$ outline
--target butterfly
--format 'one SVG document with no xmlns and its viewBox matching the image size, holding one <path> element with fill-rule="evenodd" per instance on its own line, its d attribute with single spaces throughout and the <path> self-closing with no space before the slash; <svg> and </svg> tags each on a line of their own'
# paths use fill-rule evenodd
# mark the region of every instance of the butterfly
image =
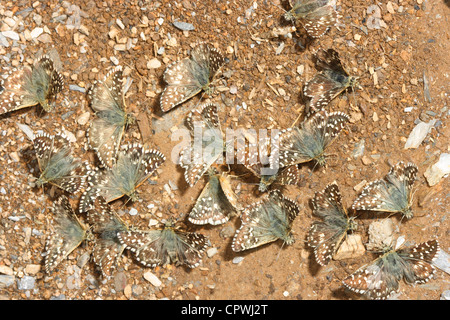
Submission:
<svg viewBox="0 0 450 320">
<path fill-rule="evenodd" d="M 124 231 L 117 234 L 120 243 L 126 246 L 126 248 L 132 251 L 137 260 L 145 266 L 154 267 L 160 265 L 164 266 L 168 264 L 182 265 L 186 265 L 192 269 L 200 265 L 204 251 L 208 245 L 208 240 L 204 235 L 193 232 L 189 232 L 182 230 L 180 225 L 170 219 L 166 221 L 161 229 L 144 231 L 135 230 L 131 231 Z"/>
<path fill-rule="evenodd" d="M 36 183 L 39 188 L 46 183 L 54 185 L 70 193 L 74 193 L 78 191 L 84 186 L 86 177 L 85 169 L 80 160 L 74 158 L 71 151 L 70 142 L 65 134 L 57 134 L 52 136 L 44 132 L 34 135 L 33 143 L 41 173 Z"/>
<path fill-rule="evenodd" d="M 219 50 L 206 43 L 201 43 L 191 50 L 191 54 L 189 58 L 185 58 L 175 62 L 168 66 L 164 73 L 164 79 L 167 85 L 160 98 L 161 111 L 166 112 L 196 95 L 203 90 L 210 96 L 213 91 L 212 82 L 215 75 L 218 71 L 225 63 L 225 59 Z"/>
<path fill-rule="evenodd" d="M 355 292 L 362 294 L 371 299 L 385 299 L 395 292 L 399 290 L 399 282 L 403 277 L 407 283 L 424 283 L 430 280 L 436 268 L 432 264 L 439 254 L 440 250 L 439 244 L 437 240 L 430 240 L 410 248 L 400 249 L 389 248 L 385 250 L 384 254 L 369 264 L 362 267 L 352 274 L 343 280 L 344 286 Z"/>
<path fill-rule="evenodd" d="M 118 157 L 116 163 L 112 168 L 105 171 L 93 170 L 88 173 L 87 180 L 88 185 L 80 200 L 80 212 L 85 212 L 93 208 L 94 200 L 101 195 L 108 203 L 127 195 L 133 201 L 137 200 L 136 189 L 149 178 L 152 173 L 165 161 L 165 157 L 161 152 L 154 150 L 148 150 L 139 144 L 130 144 L 123 147 L 118 153 Z"/>
<path fill-rule="evenodd" d="M 207 224 L 216 225 L 222 224 L 227 222 L 232 214 L 236 213 L 240 208 L 236 194 L 233 192 L 230 181 L 230 176 L 225 173 L 219 174 L 211 170 L 208 173 L 209 177 L 209 181 L 204 187 L 193 208 L 189 214 L 188 219 L 191 223 L 201 225 Z"/>
<path fill-rule="evenodd" d="M 129 229 L 115 211 L 114 212 L 102 196 L 95 199 L 94 208 L 88 211 L 87 218 L 88 222 L 91 226 L 94 234 L 98 234 L 95 240 L 95 245 L 92 253 L 94 262 L 100 269 L 104 277 L 110 277 L 121 255 L 125 248 L 126 247 L 119 242 L 117 235 L 118 232 L 123 232 Z"/>
<path fill-rule="evenodd" d="M 54 229 L 46 240 L 45 252 L 46 252 L 44 264 L 46 272 L 49 274 L 58 266 L 60 262 L 64 259 L 81 244 L 81 242 L 88 238 L 87 228 L 78 218 L 73 210 L 67 197 L 62 195 L 53 203 L 52 211 L 54 218 L 52 225 Z"/>
<path fill-rule="evenodd" d="M 338 14 L 333 7 L 335 4 L 335 0 L 289 0 L 289 3 L 292 9 L 284 14 L 284 18 L 287 20 L 300 20 L 300 21 L 310 37 L 318 38 L 325 34 L 331 26 L 335 25 L 338 18 Z"/>
<path fill-rule="evenodd" d="M 198 181 L 208 170 L 214 163 L 218 162 L 226 149 L 226 145 L 224 142 L 217 110 L 217 105 L 209 103 L 200 106 L 189 113 L 186 119 L 186 124 L 191 134 L 192 139 L 190 144 L 181 150 L 179 161 L 180 166 L 185 169 L 185 180 L 192 188 Z"/>
<path fill-rule="evenodd" d="M 356 86 L 357 82 L 357 77 L 350 76 L 342 65 L 338 53 L 332 49 L 328 49 L 327 51 L 320 49 L 316 54 L 316 68 L 322 70 L 304 85 L 304 95 L 311 98 L 308 104 L 309 113 L 317 112 L 323 109 L 336 97 L 349 87 L 352 88 Z"/>
<path fill-rule="evenodd" d="M 273 190 L 262 200 L 250 205 L 243 210 L 241 216 L 241 226 L 236 232 L 232 242 L 232 250 L 237 252 L 257 247 L 281 239 L 285 243 L 289 245 L 294 244 L 294 239 L 291 232 L 292 226 L 294 220 L 300 212 L 298 205 L 292 200 L 286 197 L 276 190 Z"/>
<path fill-rule="evenodd" d="M 275 143 L 272 147 L 272 153 L 269 158 L 271 168 L 285 167 L 314 160 L 316 160 L 320 165 L 324 165 L 326 161 L 325 156 L 325 150 L 336 138 L 349 120 L 349 116 L 341 112 L 329 113 L 322 111 L 315 114 L 310 118 L 305 121 L 298 126 L 282 130 L 278 134 L 275 139 Z"/>
<path fill-rule="evenodd" d="M 111 168 L 114 164 L 121 140 L 126 127 L 134 122 L 132 115 L 126 112 L 126 107 L 122 90 L 122 66 L 117 66 L 106 75 L 103 81 L 96 82 L 90 88 L 87 94 L 92 108 L 95 111 L 97 118 L 92 121 L 87 132 L 88 143 L 89 147 L 95 151 L 102 166 Z"/>
<path fill-rule="evenodd" d="M 62 74 L 56 70 L 53 60 L 45 54 L 37 59 L 36 59 L 32 68 L 27 66 L 17 70 L 17 69 L 0 79 L 0 86 L 4 88 L 0 95 L 0 115 L 5 113 L 40 104 L 43 109 L 47 112 L 51 111 L 52 107 L 51 102 L 55 99 L 57 95 L 64 88 L 64 80 Z"/>
<path fill-rule="evenodd" d="M 413 199 L 413 185 L 416 179 L 418 171 L 417 167 L 412 163 L 405 164 L 401 162 L 392 167 L 387 175 L 382 179 L 371 182 L 363 189 L 360 196 L 355 201 L 351 207 L 355 210 L 361 210 L 378 211 L 394 213 L 400 213 L 407 218 L 412 218 L 413 214 L 411 208 Z"/>
<path fill-rule="evenodd" d="M 237 155 L 237 163 L 242 164 L 257 177 L 260 178 L 259 189 L 260 192 L 266 192 L 272 184 L 285 185 L 297 185 L 300 181 L 300 171 L 296 164 L 279 170 L 278 171 L 271 169 L 262 163 L 269 162 L 270 150 L 270 137 L 263 140 L 260 150 L 258 154 L 258 144 L 247 141 L 241 145 L 238 144 Z"/>
<path fill-rule="evenodd" d="M 347 235 L 348 231 L 356 230 L 357 225 L 353 218 L 349 218 L 346 209 L 342 206 L 341 195 L 337 183 L 333 182 L 327 186 L 322 192 L 316 192 L 314 198 L 312 199 L 313 213 L 322 219 L 322 221 L 317 221 L 313 223 L 309 230 L 307 241 L 309 245 L 314 248 L 314 253 L 317 263 L 322 266 L 326 266 L 330 261 Z"/>
</svg>

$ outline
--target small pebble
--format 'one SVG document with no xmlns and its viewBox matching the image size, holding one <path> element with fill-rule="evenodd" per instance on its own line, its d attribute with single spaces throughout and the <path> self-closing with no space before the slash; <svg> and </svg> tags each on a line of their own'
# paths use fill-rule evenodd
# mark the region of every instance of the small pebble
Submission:
<svg viewBox="0 0 450 320">
<path fill-rule="evenodd" d="M 147 63 L 147 69 L 155 69 L 161 67 L 161 63 L 158 59 L 154 58 L 150 60 Z"/>
<path fill-rule="evenodd" d="M 18 280 L 18 289 L 21 290 L 30 290 L 34 288 L 35 284 L 35 278 L 30 276 L 24 276 L 22 279 Z"/>
<path fill-rule="evenodd" d="M 130 215 L 133 216 L 137 215 L 138 213 L 137 209 L 133 208 L 131 208 L 129 212 Z"/>
<path fill-rule="evenodd" d="M 234 264 L 238 264 L 244 260 L 244 257 L 235 257 L 234 259 L 233 257 L 232 263 Z"/>
<path fill-rule="evenodd" d="M 77 124 L 84 125 L 89 121 L 90 116 L 90 112 L 86 112 L 82 114 L 78 117 L 77 122 L 79 123 Z"/>
<path fill-rule="evenodd" d="M 34 28 L 31 32 L 31 37 L 34 39 L 40 36 L 43 32 L 44 31 L 43 28 L 38 27 Z"/>
<path fill-rule="evenodd" d="M 173 24 L 175 27 L 181 30 L 186 31 L 190 31 L 195 30 L 195 27 L 190 23 L 182 22 L 178 21 L 174 21 Z"/>
<path fill-rule="evenodd" d="M 216 253 L 217 255 L 218 249 L 214 247 L 213 248 L 209 248 L 206 252 L 208 257 L 210 258 L 214 256 Z"/>
<path fill-rule="evenodd" d="M 144 279 L 150 282 L 150 283 L 156 287 L 157 287 L 161 286 L 162 282 L 160 281 L 156 275 L 149 271 L 145 273 L 144 272 L 143 278 L 144 276 Z"/>
</svg>

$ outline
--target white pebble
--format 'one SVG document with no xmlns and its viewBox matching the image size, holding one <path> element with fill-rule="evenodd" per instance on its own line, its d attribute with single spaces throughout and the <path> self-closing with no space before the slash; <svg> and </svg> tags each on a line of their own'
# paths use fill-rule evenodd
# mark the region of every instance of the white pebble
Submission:
<svg viewBox="0 0 450 320">
<path fill-rule="evenodd" d="M 34 28 L 31 32 L 31 36 L 33 39 L 39 37 L 43 32 L 44 31 L 43 28 L 38 27 Z"/>
<path fill-rule="evenodd" d="M 133 216 L 137 215 L 138 211 L 134 208 L 131 208 L 129 212 L 130 215 Z"/>
<path fill-rule="evenodd" d="M 244 257 L 235 257 L 234 259 L 233 257 L 232 263 L 234 264 L 238 264 L 244 260 Z"/>
<path fill-rule="evenodd" d="M 158 59 L 154 58 L 150 60 L 147 63 L 147 68 L 150 69 L 155 69 L 161 67 L 161 63 Z"/>
<path fill-rule="evenodd" d="M 147 271 L 149 272 L 144 273 L 143 278 L 148 281 L 153 285 L 156 287 L 157 287 L 161 286 L 162 282 L 159 280 L 157 276 L 152 273 L 153 272 Z"/>
<path fill-rule="evenodd" d="M 206 252 L 208 257 L 210 258 L 214 256 L 216 253 L 217 255 L 218 249 L 214 247 L 213 248 L 209 248 Z"/>
<path fill-rule="evenodd" d="M 9 30 L 7 31 L 3 31 L 2 34 L 4 37 L 9 38 L 13 40 L 14 40 L 18 41 L 20 38 L 18 33 L 14 31 Z"/>
</svg>

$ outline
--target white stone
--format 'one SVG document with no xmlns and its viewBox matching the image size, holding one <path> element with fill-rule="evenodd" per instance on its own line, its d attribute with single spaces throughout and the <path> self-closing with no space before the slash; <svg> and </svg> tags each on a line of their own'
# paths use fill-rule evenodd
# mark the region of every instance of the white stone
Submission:
<svg viewBox="0 0 450 320">
<path fill-rule="evenodd" d="M 31 37 L 34 39 L 38 37 L 43 33 L 44 29 L 39 27 L 34 28 L 31 32 Z"/>
<path fill-rule="evenodd" d="M 150 60 L 147 63 L 147 68 L 150 69 L 155 69 L 161 67 L 161 63 L 158 59 L 154 58 Z"/>
<path fill-rule="evenodd" d="M 421 122 L 416 125 L 416 126 L 411 132 L 405 144 L 404 149 L 408 149 L 412 148 L 413 149 L 417 148 L 421 144 L 436 122 L 438 120 L 434 119 L 427 122 L 429 123 Z"/>
<path fill-rule="evenodd" d="M 424 174 L 426 178 L 429 185 L 433 186 L 439 183 L 442 178 L 450 173 L 450 154 L 448 153 L 442 153 L 439 158 L 438 162 L 429 167 Z"/>
<path fill-rule="evenodd" d="M 2 34 L 4 37 L 9 38 L 13 40 L 17 40 L 16 41 L 20 40 L 19 34 L 17 32 L 10 30 L 6 31 L 3 31 Z"/>
<path fill-rule="evenodd" d="M 156 287 L 157 287 L 161 286 L 162 282 L 160 281 L 156 275 L 149 271 L 145 273 L 144 272 L 143 278 L 144 276 L 144 279 L 150 282 L 150 283 Z"/>
</svg>

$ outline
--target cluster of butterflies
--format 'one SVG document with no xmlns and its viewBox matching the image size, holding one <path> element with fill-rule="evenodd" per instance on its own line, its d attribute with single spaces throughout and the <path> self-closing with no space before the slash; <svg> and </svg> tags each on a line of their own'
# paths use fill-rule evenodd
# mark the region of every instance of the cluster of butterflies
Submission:
<svg viewBox="0 0 450 320">
<path fill-rule="evenodd" d="M 122 67 L 112 68 L 102 81 L 95 82 L 88 90 L 87 97 L 96 115 L 87 132 L 87 144 L 96 154 L 101 166 L 94 168 L 73 156 L 68 138 L 62 134 L 51 135 L 39 132 L 32 138 L 41 174 L 37 180 L 38 187 L 49 183 L 69 193 L 84 190 L 80 200 L 79 213 L 86 213 L 88 226 L 80 220 L 64 194 L 54 201 L 52 209 L 54 219 L 53 230 L 46 242 L 45 269 L 49 274 L 84 240 L 94 240 L 93 259 L 105 277 L 110 276 L 124 250 L 128 248 L 141 264 L 152 267 L 173 263 L 193 268 L 199 265 L 209 242 L 202 234 L 186 231 L 173 219 L 166 220 L 161 229 L 141 230 L 127 225 L 108 204 L 124 196 L 134 202 L 137 198 L 136 190 L 166 161 L 163 154 L 139 144 L 121 145 L 122 137 L 128 125 L 133 124 L 134 118 L 127 110 L 122 87 Z M 338 136 L 349 120 L 349 116 L 341 112 L 328 113 L 323 109 L 336 97 L 348 88 L 354 88 L 357 79 L 345 71 L 335 50 L 318 50 L 315 56 L 318 73 L 304 85 L 304 94 L 309 98 L 307 115 L 301 124 L 277 132 L 273 139 L 267 138 L 257 143 L 245 136 L 243 146 L 238 146 L 236 161 L 260 179 L 259 192 L 269 191 L 261 200 L 243 208 L 231 186 L 230 175 L 217 171 L 219 158 L 235 146 L 231 141 L 224 141 L 216 104 L 207 103 L 193 109 L 186 118 L 186 125 L 192 134 L 193 142 L 180 152 L 179 165 L 185 169 L 185 180 L 192 188 L 206 173 L 209 179 L 187 218 L 194 225 L 217 225 L 225 223 L 234 215 L 240 215 L 241 224 L 232 241 L 232 250 L 237 252 L 257 247 L 280 239 L 288 245 L 293 244 L 292 224 L 301 211 L 296 202 L 284 196 L 274 185 L 297 185 L 300 179 L 299 164 L 315 160 L 320 166 L 326 163 L 326 150 Z M 400 278 L 412 283 L 428 281 L 435 270 L 431 263 L 439 251 L 438 241 L 432 240 L 409 249 L 386 249 L 383 255 L 342 281 L 350 289 L 373 298 L 385 298 L 398 289 Z M 214 78 L 226 61 L 220 51 L 206 42 L 194 47 L 188 57 L 169 65 L 164 73 L 165 89 L 161 96 L 160 104 L 162 111 L 167 112 L 203 91 L 210 96 L 214 91 Z M 57 94 L 63 90 L 64 80 L 48 56 L 42 56 L 29 68 L 14 70 L 0 81 L 0 114 L 39 104 L 46 111 L 50 111 Z M 328 264 L 348 233 L 356 229 L 356 218 L 347 216 L 337 184 L 333 182 L 312 199 L 314 213 L 322 220 L 314 222 L 309 231 L 308 244 L 313 248 L 316 261 L 321 265 Z M 418 169 L 412 164 L 399 163 L 382 179 L 368 184 L 351 207 L 355 210 L 367 210 L 400 213 L 411 219 L 412 188 Z M 283 16 L 288 20 L 299 20 L 310 37 L 319 38 L 335 23 L 338 17 L 331 0 L 290 1 L 292 9 Z M 198 126 L 212 133 L 214 139 L 196 141 L 195 130 Z M 219 151 L 205 157 L 205 149 Z"/>
</svg>

